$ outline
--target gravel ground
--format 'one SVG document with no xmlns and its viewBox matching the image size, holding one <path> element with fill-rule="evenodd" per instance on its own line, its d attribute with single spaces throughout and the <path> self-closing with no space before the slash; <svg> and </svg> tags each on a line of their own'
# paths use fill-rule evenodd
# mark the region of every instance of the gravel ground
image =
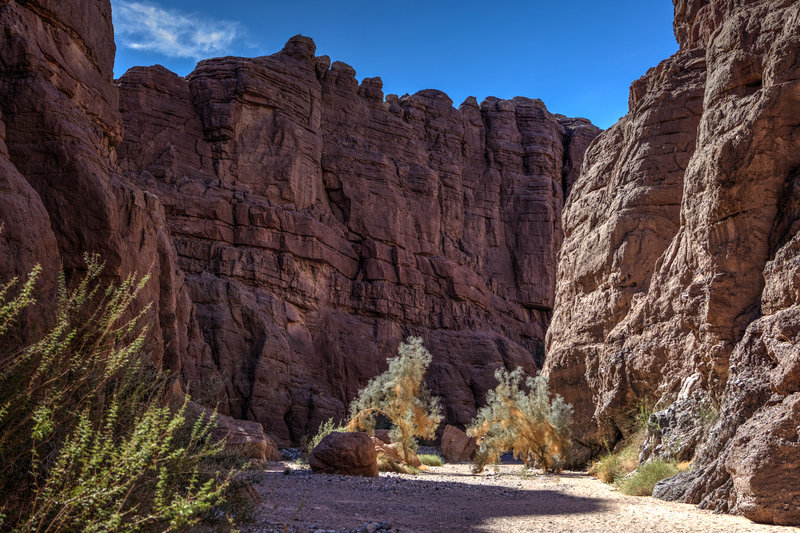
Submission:
<svg viewBox="0 0 800 533">
<path fill-rule="evenodd" d="M 245 533 L 268 532 L 362 532 L 366 533 L 396 531 L 407 533 L 452 532 L 674 532 L 735 533 L 742 532 L 797 533 L 800 529 L 756 524 L 742 517 L 715 514 L 689 505 L 662 501 L 647 497 L 627 496 L 581 472 L 566 472 L 556 475 L 523 474 L 520 465 L 502 465 L 496 473 L 489 468 L 483 475 L 471 475 L 470 465 L 460 464 L 433 467 L 417 476 L 382 473 L 379 478 L 364 478 L 315 474 L 293 462 L 273 463 L 269 470 L 247 473 L 262 500 L 256 511 L 255 522 L 240 529 Z"/>
</svg>

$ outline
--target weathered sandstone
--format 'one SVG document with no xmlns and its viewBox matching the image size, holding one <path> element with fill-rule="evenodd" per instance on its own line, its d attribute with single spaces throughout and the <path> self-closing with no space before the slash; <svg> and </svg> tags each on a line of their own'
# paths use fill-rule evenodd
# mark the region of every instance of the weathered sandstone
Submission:
<svg viewBox="0 0 800 533">
<path fill-rule="evenodd" d="M 631 414 L 645 397 L 655 401 L 667 426 L 660 437 L 664 453 L 696 457 L 692 471 L 659 486 L 659 495 L 744 514 L 757 521 L 800 524 L 800 502 L 797 398 L 800 381 L 800 339 L 798 335 L 798 278 L 800 274 L 798 184 L 800 161 L 800 4 L 789 1 L 723 1 L 675 0 L 675 30 L 681 49 L 631 86 L 629 114 L 599 138 L 587 154 L 581 176 L 575 184 L 564 211 L 565 240 L 559 259 L 555 312 L 548 334 L 546 368 L 552 386 L 576 406 L 577 457 L 584 460 L 630 431 Z M 692 426 L 706 422 L 699 434 Z"/>
<path fill-rule="evenodd" d="M 225 439 L 226 448 L 244 457 L 261 461 L 281 461 L 281 455 L 276 445 L 269 436 L 265 435 L 262 424 L 254 421 L 238 420 L 218 414 L 216 420 L 217 426 L 212 433 L 212 438 L 219 440 Z"/>
<path fill-rule="evenodd" d="M 0 213 L 4 227 L 0 236 L 3 276 L 27 272 L 36 261 L 44 267 L 40 301 L 46 305 L 56 274 L 62 265 L 69 279 L 82 275 L 84 253 L 99 253 L 105 265 L 104 274 L 109 282 L 118 281 L 134 273 L 152 275 L 141 302 L 153 302 L 152 338 L 148 348 L 154 360 L 173 370 L 181 357 L 199 360 L 210 354 L 194 322 L 191 307 L 176 261 L 175 249 L 166 231 L 163 209 L 155 196 L 144 192 L 121 177 L 116 165 L 114 147 L 122 138 L 122 123 L 118 107 L 118 93 L 113 84 L 114 45 L 108 0 L 93 0 L 81 3 L 45 0 L 24 2 L 11 1 L 0 4 L 0 27 L 4 33 L 0 54 Z M 41 330 L 32 324 L 28 331 Z"/>
<path fill-rule="evenodd" d="M 475 439 L 468 436 L 463 430 L 451 425 L 447 425 L 444 430 L 441 440 L 441 451 L 444 458 L 448 463 L 465 462 L 472 460 L 477 449 L 477 444 Z"/>
<path fill-rule="evenodd" d="M 203 61 L 185 80 L 161 67 L 133 68 L 117 81 L 125 134 L 116 154 L 127 179 L 160 199 L 197 321 L 214 363 L 189 354 L 181 359 L 181 374 L 195 396 L 204 395 L 231 416 L 260 421 L 281 444 L 296 441 L 330 417 L 342 417 L 361 386 L 381 371 L 401 340 L 409 334 L 421 335 L 434 358 L 428 380 L 433 393 L 442 397 L 448 421 L 467 424 L 494 383 L 493 372 L 499 366 L 535 371 L 542 364 L 544 334 L 552 310 L 556 253 L 561 243 L 560 213 L 565 191 L 576 178 L 585 148 L 599 130 L 586 121 L 550 114 L 539 100 L 468 99 L 456 110 L 446 94 L 429 89 L 410 96 L 383 95 L 378 77 L 357 82 L 352 67 L 314 55 L 314 42 L 298 35 L 275 55 L 252 59 L 230 57 Z"/>
<path fill-rule="evenodd" d="M 371 438 L 362 432 L 332 432 L 321 440 L 319 444 L 313 449 L 309 459 L 309 465 L 315 473 L 350 475 L 369 477 L 378 477 L 377 452 Z"/>
</svg>

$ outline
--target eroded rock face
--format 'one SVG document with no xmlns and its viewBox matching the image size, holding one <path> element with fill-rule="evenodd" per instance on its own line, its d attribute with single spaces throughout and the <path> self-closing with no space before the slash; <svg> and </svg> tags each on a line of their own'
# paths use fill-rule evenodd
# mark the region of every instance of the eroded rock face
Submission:
<svg viewBox="0 0 800 533">
<path fill-rule="evenodd" d="M 740 512 L 756 520 L 798 524 L 796 471 L 800 466 L 796 432 L 788 430 L 796 414 L 793 406 L 800 382 L 798 331 L 798 169 L 800 165 L 800 130 L 796 121 L 800 108 L 800 5 L 791 1 L 738 2 L 677 0 L 675 28 L 681 50 L 631 86 L 630 113 L 594 143 L 564 211 L 565 242 L 560 256 L 555 311 L 548 337 L 546 368 L 552 387 L 574 404 L 579 451 L 584 459 L 598 451 L 604 439 L 614 441 L 627 432 L 631 412 L 645 395 L 665 407 L 677 401 L 716 406 L 718 417 L 700 447 L 676 416 L 673 435 L 686 435 L 680 454 L 697 452 L 693 471 L 661 486 L 663 494 L 707 507 Z M 771 467 L 774 478 L 758 472 Z"/>
<path fill-rule="evenodd" d="M 383 371 L 401 340 L 410 334 L 422 336 L 434 359 L 428 377 L 432 393 L 442 397 L 448 421 L 466 424 L 474 415 L 486 391 L 494 387 L 494 369 L 521 366 L 532 374 L 542 362 L 544 333 L 552 311 L 556 253 L 561 243 L 560 215 L 565 191 L 576 178 L 584 150 L 599 130 L 586 121 L 550 114 L 539 100 L 468 99 L 456 110 L 446 94 L 428 89 L 411 96 L 383 96 L 380 78 L 366 79 L 358 85 L 352 67 L 315 54 L 312 40 L 297 36 L 275 55 L 253 59 L 225 58 L 202 61 L 185 80 L 160 67 L 130 69 L 118 82 L 125 133 L 116 155 L 127 179 L 160 198 L 200 329 L 211 350 L 213 364 L 187 356 L 181 360 L 181 374 L 197 394 L 206 394 L 232 416 L 257 420 L 282 444 L 314 432 L 321 421 L 345 416 L 347 406 L 369 379 Z"/>
<path fill-rule="evenodd" d="M 36 261 L 44 267 L 40 301 L 46 304 L 57 270 L 63 265 L 69 279 L 82 274 L 84 253 L 98 253 L 105 264 L 104 275 L 112 283 L 133 274 L 153 276 L 142 296 L 141 302 L 153 302 L 152 341 L 148 347 L 155 361 L 176 370 L 180 356 L 200 360 L 208 351 L 194 324 L 190 304 L 178 266 L 174 247 L 165 230 L 164 212 L 157 198 L 128 183 L 120 174 L 115 163 L 114 147 L 122 139 L 122 126 L 113 79 L 114 44 L 109 1 L 70 2 L 43 0 L 24 2 L 11 1 L 0 4 L 0 26 L 4 36 L 0 54 L 0 121 L 0 213 L 4 227 L 0 238 L 4 275 L 26 272 Z"/>
</svg>

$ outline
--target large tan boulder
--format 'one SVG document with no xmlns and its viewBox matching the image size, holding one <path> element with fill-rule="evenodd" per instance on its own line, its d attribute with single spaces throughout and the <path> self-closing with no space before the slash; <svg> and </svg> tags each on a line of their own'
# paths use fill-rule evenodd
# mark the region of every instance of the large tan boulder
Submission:
<svg viewBox="0 0 800 533">
<path fill-rule="evenodd" d="M 332 432 L 324 438 L 314 449 L 309 458 L 309 464 L 315 473 L 350 475 L 373 477 L 378 477 L 377 454 L 372 439 L 364 433 L 356 432 L 352 433 L 338 432 Z"/>
<path fill-rule="evenodd" d="M 463 431 L 456 427 L 451 425 L 447 425 L 442 436 L 441 447 L 442 454 L 446 461 L 450 463 L 465 462 L 471 461 L 477 448 L 477 444 L 474 438 L 470 437 Z"/>
</svg>

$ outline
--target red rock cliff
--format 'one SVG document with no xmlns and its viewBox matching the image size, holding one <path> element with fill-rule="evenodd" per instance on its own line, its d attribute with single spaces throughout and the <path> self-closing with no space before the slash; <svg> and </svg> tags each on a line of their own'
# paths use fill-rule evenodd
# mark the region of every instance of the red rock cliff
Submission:
<svg viewBox="0 0 800 533">
<path fill-rule="evenodd" d="M 155 360 L 172 369 L 180 356 L 200 357 L 203 343 L 191 317 L 190 302 L 182 284 L 182 275 L 175 263 L 175 250 L 165 230 L 163 209 L 155 196 L 144 192 L 123 178 L 116 167 L 114 148 L 122 139 L 122 122 L 118 107 L 118 92 L 113 84 L 114 43 L 109 1 L 70 2 L 41 0 L 0 3 L 0 29 L 3 35 L 0 57 L 0 216 L 3 226 L 0 241 L 2 278 L 26 273 L 36 261 L 45 267 L 44 283 L 40 285 L 44 298 L 53 286 L 56 273 L 62 264 L 68 276 L 82 270 L 84 252 L 99 252 L 106 265 L 104 272 L 110 281 L 119 280 L 135 272 L 152 274 L 153 280 L 145 290 L 144 301 L 152 301 L 157 318 L 150 327 L 155 332 L 149 347 Z"/>
<path fill-rule="evenodd" d="M 547 337 L 546 369 L 553 387 L 576 405 L 578 457 L 584 459 L 630 432 L 631 413 L 644 397 L 657 400 L 659 431 L 652 435 L 644 454 L 696 456 L 694 470 L 656 489 L 662 496 L 742 513 L 758 521 L 800 524 L 800 391 L 800 254 L 800 181 L 800 4 L 793 1 L 725 1 L 675 0 L 675 31 L 681 49 L 630 87 L 630 113 L 593 143 L 563 214 L 565 239 L 559 260 L 555 312 Z"/>
<path fill-rule="evenodd" d="M 465 424 L 472 418 L 498 367 L 523 367 L 532 372 L 542 363 L 544 334 L 552 311 L 556 253 L 562 241 L 560 218 L 565 189 L 576 179 L 584 151 L 599 130 L 586 121 L 550 114 L 538 99 L 466 101 L 456 110 L 445 93 L 428 89 L 411 96 L 384 96 L 378 77 L 357 82 L 352 67 L 314 54 L 314 42 L 298 35 L 275 55 L 253 59 L 225 58 L 202 61 L 186 80 L 160 67 L 130 69 L 118 82 L 125 134 L 117 151 L 119 166 L 130 181 L 157 196 L 166 209 L 166 221 L 204 339 L 211 348 L 211 360 L 182 358 L 182 374 L 198 396 L 206 395 L 233 416 L 258 420 L 279 440 L 298 439 L 330 416 L 341 417 L 360 387 L 381 371 L 404 335 L 420 334 L 435 358 L 429 376 L 433 393 L 442 396 L 449 422 Z"/>
</svg>

